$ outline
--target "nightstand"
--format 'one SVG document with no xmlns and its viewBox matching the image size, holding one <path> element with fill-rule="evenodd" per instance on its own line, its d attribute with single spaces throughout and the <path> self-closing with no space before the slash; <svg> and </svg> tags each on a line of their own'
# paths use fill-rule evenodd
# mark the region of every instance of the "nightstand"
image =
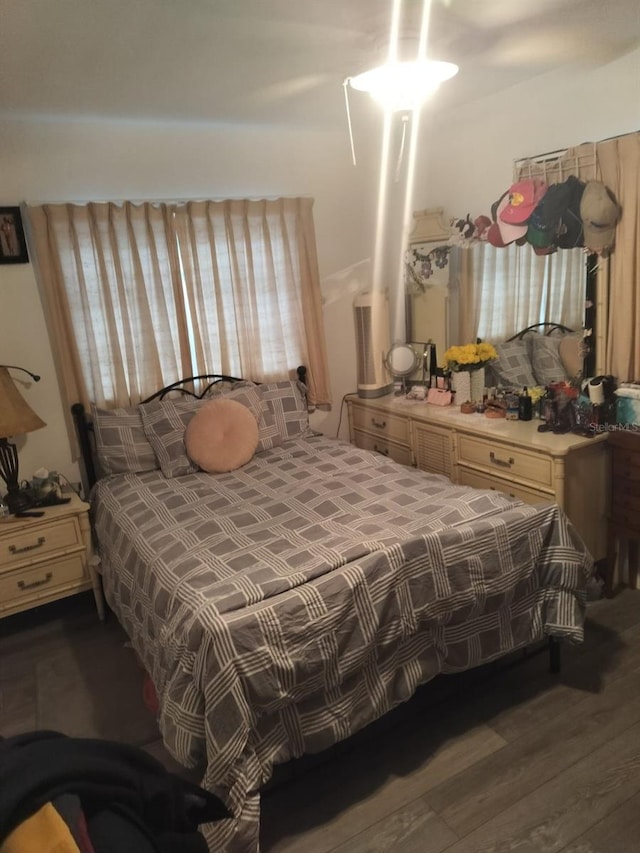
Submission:
<svg viewBox="0 0 640 853">
<path fill-rule="evenodd" d="M 609 433 L 608 440 L 612 457 L 612 489 L 610 511 L 608 522 L 608 551 L 605 581 L 605 594 L 612 595 L 618 542 L 620 538 L 628 539 L 628 556 L 629 586 L 634 589 L 637 583 L 638 569 L 638 542 L 640 538 L 640 431 L 618 429 Z"/>
<path fill-rule="evenodd" d="M 105 619 L 104 602 L 100 579 L 92 564 L 92 549 L 89 516 L 89 505 L 72 492 L 69 503 L 45 508 L 43 517 L 19 519 L 11 516 L 0 521 L 0 618 L 92 588 L 99 617 Z"/>
</svg>

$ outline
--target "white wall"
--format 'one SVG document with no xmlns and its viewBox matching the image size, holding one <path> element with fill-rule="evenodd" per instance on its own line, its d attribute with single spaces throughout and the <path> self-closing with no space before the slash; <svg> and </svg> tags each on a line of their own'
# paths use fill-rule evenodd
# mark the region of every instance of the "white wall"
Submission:
<svg viewBox="0 0 640 853">
<path fill-rule="evenodd" d="M 448 216 L 490 215 L 490 206 L 512 183 L 513 161 L 590 141 L 594 142 L 640 129 L 640 49 L 636 49 L 617 61 L 572 72 L 565 70 L 549 73 L 431 121 L 425 113 L 422 126 L 429 129 L 429 137 L 424 139 L 427 156 L 420 160 L 414 192 L 414 205 L 417 210 L 441 205 Z"/>
<path fill-rule="evenodd" d="M 321 278 L 371 255 L 372 206 L 365 201 L 372 185 L 365 150 L 358 168 L 352 166 L 346 132 L 332 133 L 282 129 L 94 121 L 20 121 L 4 121 L 0 127 L 0 205 L 15 205 L 21 202 L 116 199 L 216 198 L 309 195 L 315 199 L 314 213 Z M 76 481 L 77 469 L 71 456 L 46 327 L 31 265 L 0 266 L 0 363 L 20 364 L 42 375 L 41 383 L 19 386 L 33 409 L 47 422 L 47 428 L 18 438 L 22 477 L 28 477 L 40 466 L 55 468 Z M 335 406 L 331 414 L 315 414 L 313 426 L 334 435 L 342 395 L 355 387 L 351 298 L 332 303 L 327 312 L 327 330 Z"/>
</svg>

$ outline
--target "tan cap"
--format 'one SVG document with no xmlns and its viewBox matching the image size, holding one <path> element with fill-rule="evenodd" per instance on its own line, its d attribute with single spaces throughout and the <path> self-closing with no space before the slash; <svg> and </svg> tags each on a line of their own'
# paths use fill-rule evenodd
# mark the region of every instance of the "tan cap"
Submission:
<svg viewBox="0 0 640 853">
<path fill-rule="evenodd" d="M 615 229 L 620 216 L 620 208 L 615 198 L 609 189 L 602 183 L 598 181 L 591 181 L 586 184 L 580 204 L 580 215 L 583 223 L 584 237 L 584 246 L 594 252 L 601 252 L 612 248 L 615 240 Z"/>
</svg>

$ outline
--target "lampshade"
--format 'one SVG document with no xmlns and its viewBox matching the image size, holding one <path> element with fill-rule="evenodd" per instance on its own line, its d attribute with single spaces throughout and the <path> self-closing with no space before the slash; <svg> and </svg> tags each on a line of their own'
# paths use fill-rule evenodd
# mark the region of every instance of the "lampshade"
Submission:
<svg viewBox="0 0 640 853">
<path fill-rule="evenodd" d="M 370 93 L 373 98 L 384 107 L 393 111 L 401 110 L 405 111 L 418 109 L 443 82 L 458 73 L 458 66 L 452 63 L 433 60 L 419 59 L 420 60 L 387 63 L 348 79 L 352 88 Z"/>
<path fill-rule="evenodd" d="M 45 422 L 33 411 L 23 398 L 17 389 L 8 371 L 6 366 L 0 366 L 0 438 L 4 438 L 30 432 L 46 426 Z"/>
</svg>

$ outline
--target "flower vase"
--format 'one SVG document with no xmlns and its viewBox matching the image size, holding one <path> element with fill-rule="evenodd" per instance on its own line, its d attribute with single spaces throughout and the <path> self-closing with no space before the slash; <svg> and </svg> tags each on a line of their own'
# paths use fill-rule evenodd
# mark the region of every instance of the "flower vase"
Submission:
<svg viewBox="0 0 640 853">
<path fill-rule="evenodd" d="M 460 370 L 452 373 L 451 377 L 452 383 L 452 388 L 455 393 L 455 405 L 460 405 L 463 403 L 471 400 L 471 372 L 466 370 Z"/>
<path fill-rule="evenodd" d="M 470 392 L 471 395 L 469 399 L 473 402 L 478 403 L 482 403 L 485 385 L 485 368 L 482 367 L 478 369 L 471 371 L 470 374 L 471 385 Z"/>
</svg>

